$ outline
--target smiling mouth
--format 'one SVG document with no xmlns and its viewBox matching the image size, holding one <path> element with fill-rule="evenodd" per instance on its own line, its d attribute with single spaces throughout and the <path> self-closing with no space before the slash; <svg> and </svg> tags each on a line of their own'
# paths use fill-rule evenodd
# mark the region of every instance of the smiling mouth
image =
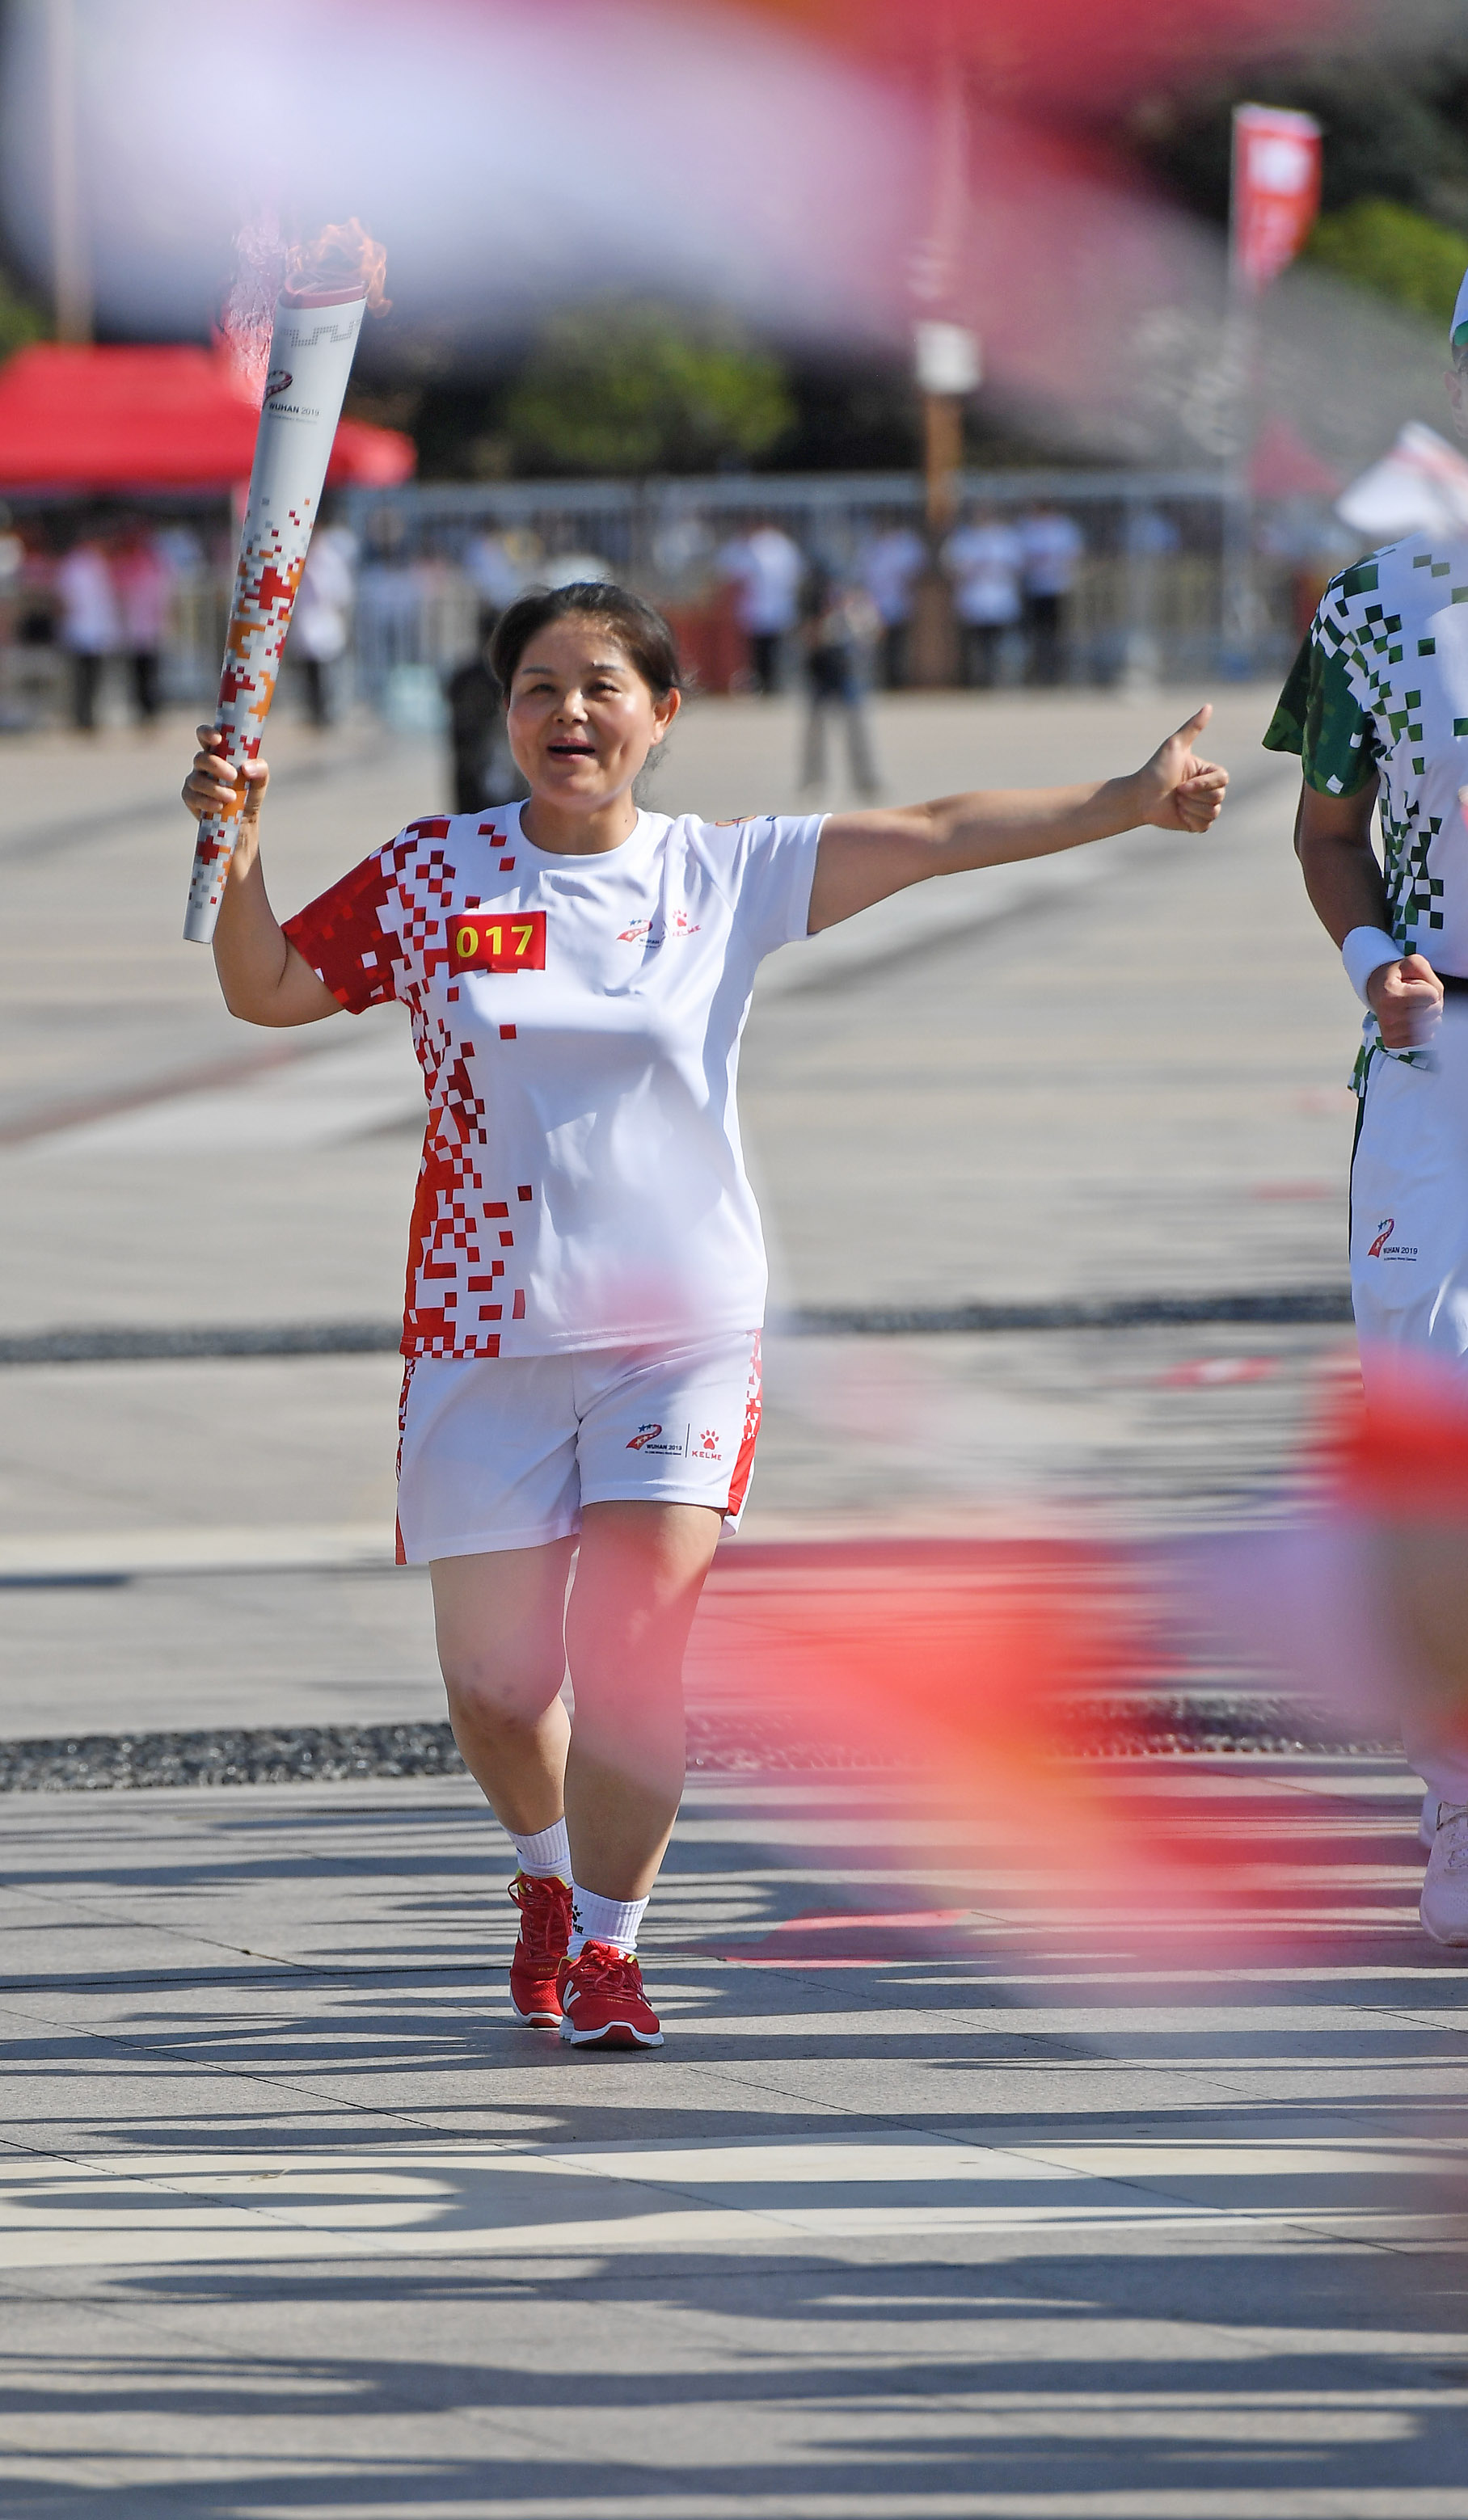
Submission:
<svg viewBox="0 0 1468 2520">
<path fill-rule="evenodd" d="M 596 759 L 595 745 L 568 741 L 552 742 L 547 748 L 551 754 L 562 757 Z"/>
</svg>

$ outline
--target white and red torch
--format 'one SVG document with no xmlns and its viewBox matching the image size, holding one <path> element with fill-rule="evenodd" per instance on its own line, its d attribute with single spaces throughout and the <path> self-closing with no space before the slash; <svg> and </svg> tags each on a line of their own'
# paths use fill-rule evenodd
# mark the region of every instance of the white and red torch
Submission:
<svg viewBox="0 0 1468 2520">
<path fill-rule="evenodd" d="M 264 389 L 228 628 L 214 724 L 226 737 L 226 757 L 237 764 L 256 758 L 277 680 L 290 622 L 313 529 L 364 311 L 381 307 L 385 255 L 354 220 L 326 230 L 314 246 L 293 256 L 275 308 Z M 184 928 L 185 940 L 206 942 L 212 938 L 245 800 L 243 782 L 236 804 L 200 821 Z"/>
</svg>

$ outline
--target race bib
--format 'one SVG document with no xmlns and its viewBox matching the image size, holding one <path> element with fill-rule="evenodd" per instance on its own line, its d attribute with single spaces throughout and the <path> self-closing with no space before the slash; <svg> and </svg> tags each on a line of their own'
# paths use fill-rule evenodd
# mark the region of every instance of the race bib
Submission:
<svg viewBox="0 0 1468 2520">
<path fill-rule="evenodd" d="M 448 923 L 449 968 L 454 974 L 470 970 L 504 972 L 545 968 L 546 915 L 543 911 L 487 915 L 466 912 Z"/>
</svg>

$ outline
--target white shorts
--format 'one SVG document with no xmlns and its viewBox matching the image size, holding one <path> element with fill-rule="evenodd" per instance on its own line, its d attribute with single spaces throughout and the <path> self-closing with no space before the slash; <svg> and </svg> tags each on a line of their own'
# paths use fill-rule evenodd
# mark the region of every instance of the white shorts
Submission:
<svg viewBox="0 0 1468 2520">
<path fill-rule="evenodd" d="M 1449 999 L 1431 1046 L 1432 1066 L 1418 1067 L 1379 1052 L 1371 1058 L 1352 1171 L 1351 1270 L 1353 1311 L 1368 1372 L 1372 1346 L 1405 1345 L 1468 1364 L 1468 1002 Z"/>
<path fill-rule="evenodd" d="M 399 1563 L 538 1546 L 577 1533 L 584 1504 L 640 1500 L 707 1506 L 723 1513 L 725 1531 L 736 1530 L 747 1494 L 760 1416 L 760 1332 L 753 1330 L 665 1347 L 621 1347 L 515 1359 L 423 1357 L 406 1362 L 399 1418 L 397 1557 Z"/>
<path fill-rule="evenodd" d="M 1377 1353 L 1402 1346 L 1436 1355 L 1454 1373 L 1468 1369 L 1468 1002 L 1449 998 L 1431 1046 L 1432 1066 L 1416 1067 L 1379 1052 L 1370 1062 L 1352 1172 L 1351 1263 L 1353 1302 L 1368 1397 Z M 1455 1803 L 1468 1797 L 1468 1763 L 1456 1726 L 1443 1726 L 1418 1705 L 1403 1720 L 1403 1748 L 1410 1764 L 1439 1797 Z"/>
</svg>

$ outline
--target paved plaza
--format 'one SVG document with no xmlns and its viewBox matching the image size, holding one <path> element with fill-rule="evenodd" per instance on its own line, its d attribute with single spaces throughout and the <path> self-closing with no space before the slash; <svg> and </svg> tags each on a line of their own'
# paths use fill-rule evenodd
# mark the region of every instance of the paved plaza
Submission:
<svg viewBox="0 0 1468 2520">
<path fill-rule="evenodd" d="M 900 1566 L 918 1596 L 943 1552 L 1089 1541 L 1142 1548 L 1266 1520 L 1288 1493 L 1301 1433 L 1352 1367 L 1343 1248 L 1354 1003 L 1304 902 L 1289 845 L 1294 778 L 1258 748 L 1270 694 L 1226 692 L 1209 744 L 1236 771 L 1235 800 L 1205 841 L 1153 834 L 913 894 L 766 967 L 745 1044 L 743 1113 L 775 1262 L 766 1419 L 745 1539 L 721 1552 L 690 1656 L 697 1768 L 642 1953 L 669 2042 L 656 2057 L 579 2057 L 508 2014 L 507 1847 L 456 1777 L 4 1796 L 6 2111 L 0 2138 L 0 2487 L 7 2511 L 222 2520 L 481 2518 L 864 2520 L 1468 2520 L 1462 2076 L 1468 1973 L 1417 1931 L 1416 1783 L 1384 1752 L 1205 1753 L 1115 1763 L 1139 1836 L 1158 1820 L 1250 1854 L 1250 1930 L 1158 1941 L 1099 1896 L 1057 1918 L 1033 1872 L 1045 1815 L 1026 1814 L 1028 1873 L 948 1784 L 772 1745 L 754 1673 L 781 1605 Z M 397 1305 L 422 1098 L 397 1011 L 274 1039 L 230 1021 L 204 953 L 178 943 L 190 836 L 175 796 L 189 746 L 182 720 L 158 735 L 10 740 L 0 828 L 0 1741 L 440 1721 L 426 1579 L 390 1565 Z M 893 795 L 1074 778 L 1130 767 L 1193 703 L 1183 693 L 905 697 L 879 704 L 875 738 Z M 265 856 L 277 907 L 292 909 L 410 815 L 443 807 L 444 766 L 425 739 L 280 724 Z M 719 814 L 797 806 L 795 704 L 707 701 L 681 721 L 651 801 Z"/>
</svg>

